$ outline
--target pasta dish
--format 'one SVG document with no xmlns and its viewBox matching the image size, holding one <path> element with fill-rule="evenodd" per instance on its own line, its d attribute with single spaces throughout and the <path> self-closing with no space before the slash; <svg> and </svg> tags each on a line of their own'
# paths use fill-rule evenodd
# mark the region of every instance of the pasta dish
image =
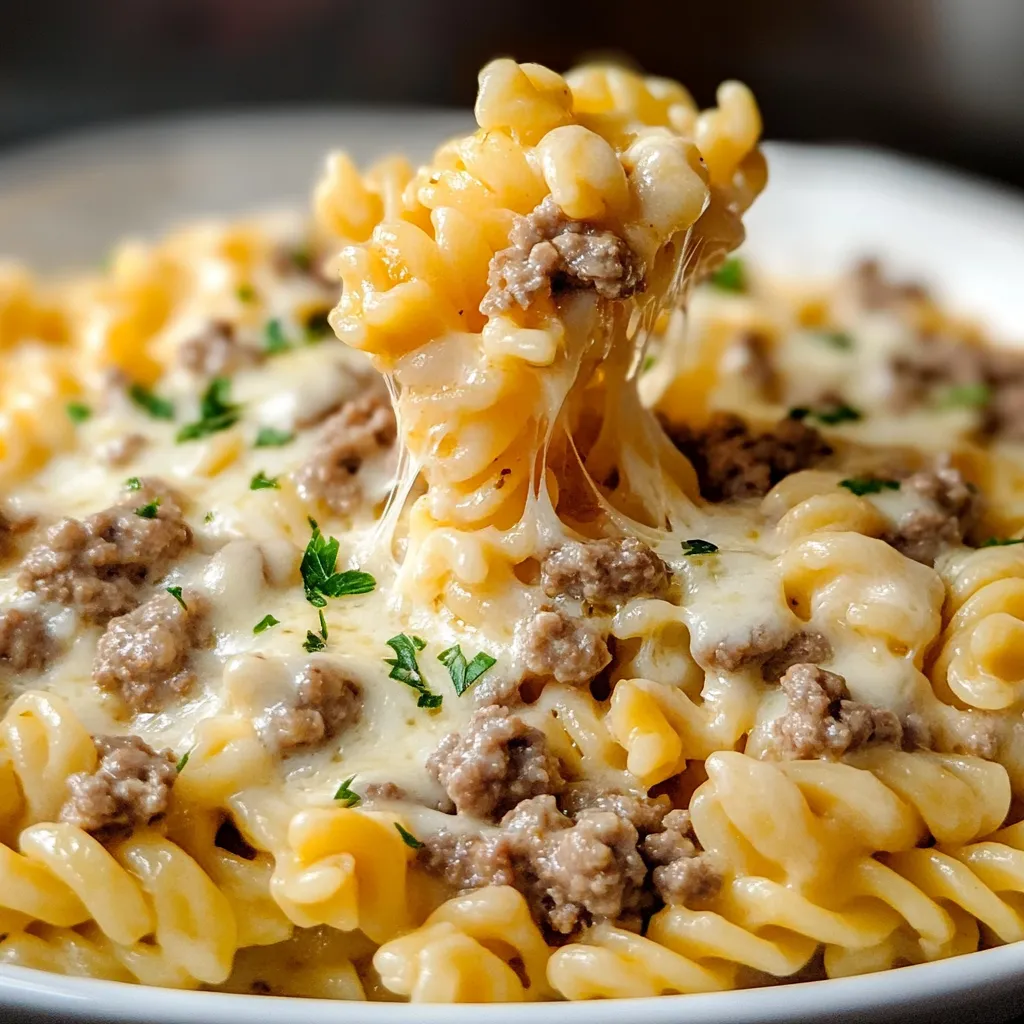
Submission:
<svg viewBox="0 0 1024 1024">
<path fill-rule="evenodd" d="M 481 71 L 475 133 L 443 144 L 425 167 L 389 157 L 360 172 L 343 153 L 330 155 L 307 216 L 198 223 L 155 243 L 124 242 L 97 273 L 44 281 L 11 264 L 0 275 L 0 963 L 145 985 L 336 999 L 484 1002 L 685 994 L 856 974 L 953 956 L 1024 937 L 1024 355 L 992 346 L 979 330 L 870 261 L 829 282 L 777 280 L 737 255 L 744 213 L 767 183 L 757 106 L 746 86 L 728 81 L 705 111 L 676 83 L 596 64 L 566 74 L 502 58 Z"/>
</svg>

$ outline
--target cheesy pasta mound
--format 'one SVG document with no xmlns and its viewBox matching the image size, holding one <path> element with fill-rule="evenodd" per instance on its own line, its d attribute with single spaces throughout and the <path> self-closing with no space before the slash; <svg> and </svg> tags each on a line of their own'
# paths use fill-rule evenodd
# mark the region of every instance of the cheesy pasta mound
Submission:
<svg viewBox="0 0 1024 1024">
<path fill-rule="evenodd" d="M 155 244 L 122 244 L 102 274 L 45 283 L 12 266 L 0 273 L 0 963 L 147 985 L 322 998 L 484 1002 L 682 994 L 854 974 L 949 956 L 1024 938 L 1024 457 L 1024 355 L 990 347 L 977 329 L 942 312 L 922 286 L 893 282 L 872 262 L 824 285 L 774 281 L 736 256 L 744 212 L 767 183 L 756 103 L 743 84 L 727 82 L 704 112 L 677 83 L 598 65 L 567 73 L 498 59 L 481 72 L 476 133 L 444 144 L 424 168 L 390 157 L 361 173 L 343 153 L 330 156 L 308 217 L 197 224 Z"/>
</svg>

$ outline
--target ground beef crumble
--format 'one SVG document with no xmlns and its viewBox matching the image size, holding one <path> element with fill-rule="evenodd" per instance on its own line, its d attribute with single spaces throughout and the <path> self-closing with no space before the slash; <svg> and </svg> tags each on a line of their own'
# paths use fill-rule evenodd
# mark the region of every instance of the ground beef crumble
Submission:
<svg viewBox="0 0 1024 1024">
<path fill-rule="evenodd" d="M 832 659 L 833 649 L 828 639 L 821 634 L 813 631 L 804 631 L 796 634 L 781 648 L 769 655 L 762 665 L 762 678 L 767 682 L 778 683 L 782 676 L 793 666 L 801 663 L 819 665 L 826 664 Z"/>
<path fill-rule="evenodd" d="M 709 856 L 701 852 L 693 839 L 686 811 L 669 811 L 666 802 L 614 793 L 593 796 L 579 789 L 567 791 L 562 810 L 551 793 L 525 799 L 503 817 L 500 828 L 478 832 L 443 831 L 426 839 L 419 861 L 457 890 L 489 885 L 513 885 L 525 894 L 535 918 L 551 933 L 564 936 L 597 919 L 639 920 L 638 915 L 654 909 L 660 901 L 678 904 L 709 898 L 718 892 L 722 879 Z"/>
<path fill-rule="evenodd" d="M 85 620 L 102 624 L 139 606 L 139 585 L 159 579 L 192 542 L 192 533 L 170 489 L 158 481 L 146 481 L 141 489 L 126 494 L 121 503 L 79 520 L 66 518 L 49 529 L 45 542 L 29 550 L 22 563 L 18 579 L 20 587 L 47 600 L 74 607 Z M 140 517 L 134 510 L 158 499 L 160 503 L 153 518 Z"/>
<path fill-rule="evenodd" d="M 611 655 L 605 638 L 596 626 L 583 619 L 572 617 L 557 609 L 543 609 L 518 625 L 515 632 L 514 653 L 515 663 L 520 666 L 529 677 L 551 678 L 568 685 L 587 686 L 611 661 Z"/>
<path fill-rule="evenodd" d="M 509 235 L 510 246 L 496 253 L 490 263 L 488 278 L 489 289 L 480 306 L 481 312 L 489 316 L 507 312 L 515 305 L 527 310 L 540 296 L 561 290 L 593 288 L 601 298 L 623 299 L 643 288 L 644 268 L 627 243 L 612 231 L 567 219 L 550 194 L 528 216 L 517 216 Z"/>
<path fill-rule="evenodd" d="M 819 432 L 800 420 L 785 417 L 769 430 L 756 431 L 737 415 L 720 412 L 714 414 L 706 426 L 696 430 L 686 425 L 668 426 L 667 431 L 674 444 L 691 462 L 697 475 L 702 497 L 713 502 L 762 496 L 786 476 L 817 464 L 831 453 L 831 449 Z"/>
<path fill-rule="evenodd" d="M 764 755 L 772 760 L 838 759 L 848 752 L 871 743 L 890 743 L 900 747 L 903 739 L 903 728 L 897 715 L 893 711 L 850 700 L 844 677 L 811 664 L 797 664 L 788 669 L 779 682 L 787 698 L 787 710 L 772 722 Z"/>
<path fill-rule="evenodd" d="M 236 325 L 228 321 L 214 320 L 202 330 L 182 343 L 178 355 L 181 365 L 190 372 L 202 377 L 212 377 L 232 375 L 242 369 L 257 365 L 263 361 L 264 353 L 254 346 L 242 343 L 238 338 Z"/>
<path fill-rule="evenodd" d="M 977 491 L 968 484 L 958 470 L 948 465 L 941 465 L 936 469 L 915 473 L 902 482 L 902 489 L 922 498 L 922 505 L 903 515 L 885 539 L 909 558 L 931 566 L 945 546 L 962 544 L 965 536 L 977 520 L 981 502 Z"/>
<path fill-rule="evenodd" d="M 312 457 L 296 474 L 296 486 L 304 500 L 321 501 L 337 514 L 350 514 L 362 501 L 362 490 L 358 477 L 361 468 L 367 460 L 393 448 L 398 432 L 395 417 L 388 395 L 374 391 L 348 402 L 323 425 L 320 442 Z"/>
<path fill-rule="evenodd" d="M 669 572 L 664 562 L 650 547 L 634 537 L 620 539 L 603 539 L 583 542 L 571 540 L 547 552 L 541 564 L 541 586 L 548 597 L 567 596 L 601 609 L 611 609 L 632 598 L 643 596 L 656 596 L 665 590 L 669 581 Z"/>
<path fill-rule="evenodd" d="M 132 612 L 112 619 L 98 642 L 93 667 L 93 680 L 102 690 L 117 694 L 133 713 L 160 711 L 172 701 L 188 693 L 195 681 L 195 674 L 190 664 L 192 651 L 207 642 L 206 615 L 209 606 L 203 597 L 190 593 L 185 596 L 186 608 L 170 593 L 157 594 Z"/>
<path fill-rule="evenodd" d="M 449 734 L 427 761 L 426 768 L 443 787 L 458 812 L 487 820 L 495 820 L 527 797 L 560 791 L 563 784 L 557 760 L 548 750 L 544 735 L 502 706 L 494 705 L 478 709 L 463 732 Z"/>
<path fill-rule="evenodd" d="M 6 666 L 16 671 L 40 670 L 46 665 L 52 652 L 52 645 L 46 630 L 43 616 L 38 610 L 24 610 L 12 607 L 0 612 L 0 666 Z"/>
<path fill-rule="evenodd" d="M 259 727 L 261 738 L 272 748 L 283 754 L 291 753 L 299 749 L 314 747 L 332 738 L 358 719 L 362 705 L 362 689 L 359 683 L 340 667 L 327 659 L 315 659 L 304 668 L 297 682 L 295 703 L 276 706 L 270 709 Z"/>
<path fill-rule="evenodd" d="M 70 775 L 67 780 L 68 798 L 60 811 L 60 820 L 79 827 L 91 833 L 107 833 L 115 830 L 148 824 L 166 813 L 170 792 L 177 778 L 176 762 L 171 750 L 156 752 L 138 736 L 95 736 L 94 741 L 100 760 L 94 772 L 80 772 Z"/>
</svg>

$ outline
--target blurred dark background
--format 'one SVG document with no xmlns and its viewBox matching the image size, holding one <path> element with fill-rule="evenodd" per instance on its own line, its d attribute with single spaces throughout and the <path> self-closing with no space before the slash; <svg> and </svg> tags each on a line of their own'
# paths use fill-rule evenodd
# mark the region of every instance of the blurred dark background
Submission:
<svg viewBox="0 0 1024 1024">
<path fill-rule="evenodd" d="M 394 104 L 469 105 L 478 67 L 491 56 L 506 54 L 563 68 L 592 53 L 625 52 L 651 72 L 680 78 L 706 103 L 722 77 L 740 76 L 754 88 L 762 104 L 769 138 L 870 142 L 929 157 L 1019 185 L 1024 179 L 1024 0 L 532 0 L 499 3 L 465 0 L 2 0 L 0 40 L 0 146 L 6 147 L 65 130 L 161 113 L 303 103 L 372 102 Z"/>
</svg>

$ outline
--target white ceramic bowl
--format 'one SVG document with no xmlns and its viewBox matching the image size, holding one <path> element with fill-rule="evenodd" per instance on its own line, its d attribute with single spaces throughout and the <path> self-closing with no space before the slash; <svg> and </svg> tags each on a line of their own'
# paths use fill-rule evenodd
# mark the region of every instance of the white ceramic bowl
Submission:
<svg viewBox="0 0 1024 1024">
<path fill-rule="evenodd" d="M 174 120 L 80 135 L 0 159 L 0 255 L 13 254 L 52 270 L 98 262 L 114 240 L 127 234 L 153 234 L 194 215 L 235 213 L 261 206 L 303 203 L 324 151 L 341 144 L 363 161 L 395 146 L 421 158 L 435 141 L 469 123 L 463 114 L 337 110 Z M 0 1024 L 39 1020 L 95 1020 L 153 1024 L 244 1024 L 265 1020 L 286 1024 L 571 1024 L 796 1024 L 800 1022 L 945 1021 L 998 1021 L 1024 1009 L 1024 942 L 955 959 L 856 978 L 719 994 L 594 1003 L 451 1007 L 342 1003 L 158 990 L 55 976 L 20 968 L 0 967 Z M 826 276 L 865 254 L 878 255 L 894 269 L 931 283 L 959 310 L 979 317 L 1005 342 L 1024 342 L 1024 201 L 1013 193 L 881 153 L 843 148 L 769 147 L 773 180 L 749 217 L 748 253 L 774 271 Z"/>
</svg>

